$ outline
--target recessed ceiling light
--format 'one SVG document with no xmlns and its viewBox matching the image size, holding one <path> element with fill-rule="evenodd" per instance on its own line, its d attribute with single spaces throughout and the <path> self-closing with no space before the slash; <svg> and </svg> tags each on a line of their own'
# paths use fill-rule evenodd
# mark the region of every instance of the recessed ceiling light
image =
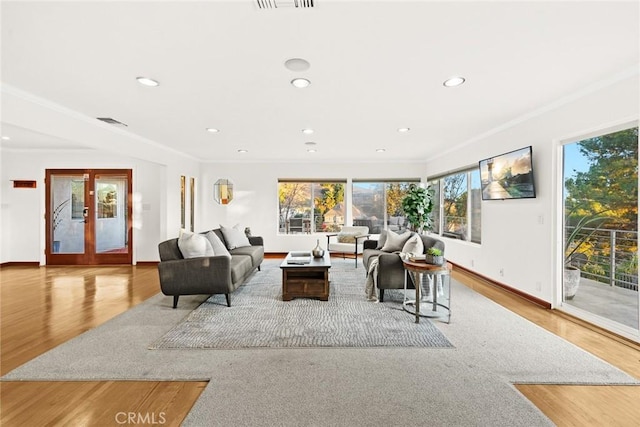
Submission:
<svg viewBox="0 0 640 427">
<path fill-rule="evenodd" d="M 146 77 L 137 77 L 136 80 L 141 84 L 150 87 L 155 87 L 159 85 L 159 82 L 150 78 Z"/>
<path fill-rule="evenodd" d="M 248 150 L 244 149 L 240 149 L 238 150 L 237 151 L 237 152 L 243 154 L 248 152 Z"/>
<path fill-rule="evenodd" d="M 219 131 L 219 129 L 213 128 L 206 128 L 207 131 L 213 133 L 218 133 Z"/>
<path fill-rule="evenodd" d="M 387 150 L 383 148 L 379 148 L 375 150 L 377 151 L 375 152 L 382 153 L 386 151 Z"/>
<path fill-rule="evenodd" d="M 464 83 L 465 82 L 465 78 L 457 76 L 448 79 L 443 82 L 444 87 L 453 87 L 458 86 Z"/>
<path fill-rule="evenodd" d="M 407 128 L 398 128 L 397 131 L 401 133 L 405 133 L 410 131 L 410 128 L 406 127 Z"/>
<path fill-rule="evenodd" d="M 314 130 L 309 128 L 306 128 L 302 130 L 302 133 L 305 134 L 310 135 L 308 134 L 313 134 L 314 132 Z"/>
<path fill-rule="evenodd" d="M 305 145 L 311 146 L 315 146 L 316 144 L 316 142 L 305 142 Z"/>
<path fill-rule="evenodd" d="M 2 136 L 1 139 L 4 140 L 10 140 L 10 137 L 8 136 Z"/>
<path fill-rule="evenodd" d="M 291 83 L 294 87 L 299 88 L 305 88 L 311 84 L 311 83 L 308 79 L 302 78 L 296 78 L 291 81 Z"/>
<path fill-rule="evenodd" d="M 307 152 L 312 153 L 316 153 L 317 151 L 318 150 L 311 148 L 313 149 L 308 149 Z"/>
<path fill-rule="evenodd" d="M 290 70 L 293 71 L 305 71 L 310 68 L 310 63 L 307 61 L 301 58 L 292 58 L 286 61 L 285 62 L 285 67 Z"/>
</svg>

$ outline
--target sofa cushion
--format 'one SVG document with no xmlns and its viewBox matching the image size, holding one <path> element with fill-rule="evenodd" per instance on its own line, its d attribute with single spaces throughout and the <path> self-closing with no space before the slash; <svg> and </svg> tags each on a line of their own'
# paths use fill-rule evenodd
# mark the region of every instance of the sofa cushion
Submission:
<svg viewBox="0 0 640 427">
<path fill-rule="evenodd" d="M 215 256 L 224 256 L 231 259 L 231 255 L 225 245 L 222 241 L 214 231 L 208 231 L 204 235 L 210 243 L 212 247 Z"/>
<path fill-rule="evenodd" d="M 250 256 L 242 255 L 236 255 L 231 257 L 231 280 L 234 285 L 245 278 L 245 277 L 253 268 Z"/>
<path fill-rule="evenodd" d="M 223 225 L 219 225 L 221 230 L 228 249 L 231 250 L 239 247 L 250 246 L 251 245 L 245 233 L 243 228 L 237 223 L 234 227 L 227 227 Z"/>
<path fill-rule="evenodd" d="M 415 234 L 409 238 L 405 243 L 402 248 L 401 252 L 405 253 L 420 254 L 424 254 L 424 245 L 420 235 Z"/>
<path fill-rule="evenodd" d="M 358 232 L 341 232 L 337 234 L 337 239 L 339 243 L 355 243 L 356 241 L 356 236 L 358 236 L 362 234 Z"/>
<path fill-rule="evenodd" d="M 182 232 L 178 239 L 178 246 L 184 258 L 192 258 L 210 256 L 214 256 L 213 248 L 208 239 L 202 235 L 189 232 Z"/>
<path fill-rule="evenodd" d="M 382 246 L 382 251 L 386 252 L 390 252 L 401 251 L 403 247 L 406 242 L 411 236 L 411 232 L 407 231 L 399 235 L 396 233 L 391 231 L 387 231 L 386 236 L 386 240 L 383 247 Z"/>
<path fill-rule="evenodd" d="M 263 246 L 250 246 L 246 247 L 235 248 L 231 252 L 232 257 L 239 256 L 248 256 L 251 258 L 252 266 L 256 267 L 260 265 L 264 258 L 264 250 Z"/>
</svg>

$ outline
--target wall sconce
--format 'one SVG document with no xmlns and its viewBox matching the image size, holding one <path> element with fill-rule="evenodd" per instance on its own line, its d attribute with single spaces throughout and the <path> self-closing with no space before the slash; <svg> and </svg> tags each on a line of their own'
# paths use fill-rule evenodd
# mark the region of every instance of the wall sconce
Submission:
<svg viewBox="0 0 640 427">
<path fill-rule="evenodd" d="M 233 199 L 233 184 L 230 180 L 226 179 L 218 179 L 214 185 L 214 197 L 215 201 L 221 204 L 225 205 L 230 203 Z"/>
</svg>

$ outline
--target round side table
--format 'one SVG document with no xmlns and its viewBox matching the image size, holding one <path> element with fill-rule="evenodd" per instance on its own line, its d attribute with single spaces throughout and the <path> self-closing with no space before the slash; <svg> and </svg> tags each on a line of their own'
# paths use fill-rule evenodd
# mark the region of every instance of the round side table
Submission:
<svg viewBox="0 0 640 427">
<path fill-rule="evenodd" d="M 451 311 L 451 298 L 450 275 L 453 266 L 448 262 L 440 266 L 427 263 L 423 261 L 411 261 L 408 259 L 402 259 L 403 265 L 405 270 L 404 285 L 404 296 L 403 309 L 408 312 L 415 315 L 415 323 L 419 323 L 420 317 L 437 318 L 447 317 L 447 323 L 450 323 Z M 407 284 L 409 275 L 411 275 L 415 286 L 415 299 L 411 300 L 407 298 Z M 425 289 L 422 289 L 425 281 Z M 437 301 L 440 293 L 440 301 Z M 424 276 L 427 280 L 423 281 Z"/>
</svg>

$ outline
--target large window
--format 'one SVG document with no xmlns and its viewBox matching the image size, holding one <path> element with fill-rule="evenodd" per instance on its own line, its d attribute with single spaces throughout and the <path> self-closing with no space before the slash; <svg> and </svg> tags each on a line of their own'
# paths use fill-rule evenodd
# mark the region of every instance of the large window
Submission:
<svg viewBox="0 0 640 427">
<path fill-rule="evenodd" d="M 330 181 L 320 182 L 280 180 L 278 184 L 279 208 L 279 232 L 287 234 L 305 234 L 317 232 L 330 232 L 339 231 L 344 224 L 345 217 L 344 192 L 346 181 Z"/>
<path fill-rule="evenodd" d="M 434 208 L 432 212 L 432 231 L 443 236 L 477 243 L 481 243 L 481 190 L 480 175 L 477 167 L 436 178 L 429 181 L 430 186 L 434 191 Z"/>
<path fill-rule="evenodd" d="M 419 183 L 418 179 L 396 181 L 362 181 L 354 180 L 352 188 L 352 211 L 353 225 L 367 225 L 371 234 L 379 234 L 384 228 L 398 232 L 406 230 L 408 224 L 402 210 L 402 201 L 411 183 Z"/>
</svg>

